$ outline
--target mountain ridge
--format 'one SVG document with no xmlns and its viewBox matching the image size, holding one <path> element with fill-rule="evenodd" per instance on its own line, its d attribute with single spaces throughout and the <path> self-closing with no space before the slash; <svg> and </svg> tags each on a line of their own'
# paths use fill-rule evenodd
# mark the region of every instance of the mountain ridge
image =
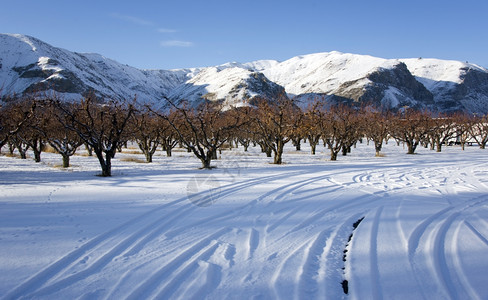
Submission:
<svg viewBox="0 0 488 300">
<path fill-rule="evenodd" d="M 478 65 L 457 61 L 426 58 L 390 59 L 333 51 L 296 56 L 285 61 L 261 60 L 245 63 L 231 62 L 211 67 L 165 70 L 135 68 L 95 53 L 77 53 L 52 46 L 36 38 L 18 34 L 0 34 L 0 90 L 2 96 L 15 94 L 19 95 L 36 91 L 55 91 L 68 101 L 93 93 L 102 98 L 134 98 L 146 102 L 160 102 L 167 97 L 174 100 L 186 100 L 192 103 L 207 100 L 224 102 L 228 105 L 240 105 L 254 97 L 273 98 L 283 94 L 305 105 L 313 99 L 322 98 L 332 102 L 363 102 L 379 106 L 394 108 L 406 106 L 443 111 L 463 111 L 473 113 L 488 113 L 488 70 Z"/>
</svg>

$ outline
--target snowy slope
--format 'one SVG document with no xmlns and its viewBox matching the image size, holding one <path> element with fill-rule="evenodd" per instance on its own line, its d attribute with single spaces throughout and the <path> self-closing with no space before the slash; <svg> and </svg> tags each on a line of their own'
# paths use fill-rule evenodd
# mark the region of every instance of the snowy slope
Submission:
<svg viewBox="0 0 488 300">
<path fill-rule="evenodd" d="M 272 99 L 285 94 L 284 89 L 280 86 L 268 80 L 263 74 L 239 67 L 231 67 L 231 65 L 225 65 L 217 67 L 204 68 L 197 74 L 183 84 L 177 87 L 169 94 L 169 98 L 176 100 L 185 100 L 191 103 L 198 103 L 203 99 L 214 101 L 223 101 L 224 105 L 229 106 L 237 106 L 242 103 L 246 103 L 254 97 L 259 96 Z"/>
<path fill-rule="evenodd" d="M 450 107 L 470 112 L 484 113 L 488 112 L 486 105 L 488 101 L 488 70 L 477 65 L 458 61 L 420 58 L 422 59 L 401 59 L 407 65 L 410 71 L 416 78 L 420 82 L 433 94 L 438 107 L 449 109 Z"/>
<path fill-rule="evenodd" d="M 68 172 L 52 166 L 61 162 L 60 155 L 45 153 L 41 164 L 0 155 L 0 298 L 5 299 L 487 299 L 486 271 L 488 267 L 488 166 L 484 152 L 477 147 L 446 147 L 440 154 L 421 148 L 418 155 L 407 156 L 403 147 L 391 142 L 384 147 L 385 157 L 375 159 L 373 145 L 359 144 L 351 153 L 335 162 L 326 161 L 327 149 L 322 148 L 316 156 L 310 156 L 306 145 L 301 153 L 287 147 L 284 154 L 285 165 L 272 165 L 259 149 L 224 151 L 214 170 L 198 170 L 199 161 L 181 148 L 170 159 L 158 152 L 152 165 L 123 161 L 122 158 L 144 158 L 131 152 L 116 153 L 113 178 L 94 177 L 98 170 L 97 161 L 94 157 L 74 156 Z M 343 293 L 346 279 L 349 294 Z"/>
<path fill-rule="evenodd" d="M 374 57 L 350 54 L 346 54 L 338 52 L 331 52 L 329 53 L 320 53 L 294 57 L 262 71 L 268 78 L 285 87 L 288 94 L 297 95 L 311 93 L 318 93 L 333 94 L 343 83 L 353 81 L 364 78 L 369 74 L 375 71 L 379 68 L 391 68 L 399 63 L 394 60 L 388 60 Z"/>
<path fill-rule="evenodd" d="M 274 60 L 260 60 L 246 63 L 232 62 L 213 67 L 176 70 L 141 70 L 121 64 L 97 54 L 81 54 L 54 47 L 32 37 L 10 34 L 0 34 L 0 84 L 2 95 L 20 94 L 34 91 L 55 90 L 70 99 L 76 99 L 92 91 L 101 97 L 132 99 L 136 94 L 139 101 L 159 102 L 166 96 L 179 100 L 201 101 L 202 96 L 215 100 L 222 100 L 233 104 L 245 102 L 249 97 L 260 96 L 271 99 L 283 87 L 289 96 L 304 104 L 316 98 L 323 98 L 333 102 L 351 101 L 389 107 L 409 106 L 444 111 L 460 111 L 488 113 L 488 70 L 469 63 L 431 59 L 383 59 L 370 56 L 335 52 L 319 53 L 295 57 L 282 62 Z M 255 80 L 250 77 L 252 73 L 261 74 Z"/>
<path fill-rule="evenodd" d="M 94 91 L 101 97 L 132 99 L 136 93 L 140 101 L 157 101 L 170 90 L 187 79 L 186 75 L 192 70 L 165 71 L 161 70 L 141 70 L 121 64 L 97 54 L 87 54 L 75 53 L 62 49 L 53 47 L 35 38 L 16 34 L 0 34 L 0 81 L 3 95 L 20 94 L 27 90 L 30 91 L 52 89 L 57 91 L 67 98 L 78 98 L 82 95 Z"/>
</svg>

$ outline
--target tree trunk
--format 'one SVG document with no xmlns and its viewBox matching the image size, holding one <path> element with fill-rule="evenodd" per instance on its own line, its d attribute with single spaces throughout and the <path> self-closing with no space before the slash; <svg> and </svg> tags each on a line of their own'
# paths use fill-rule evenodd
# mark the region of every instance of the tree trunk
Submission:
<svg viewBox="0 0 488 300">
<path fill-rule="evenodd" d="M 295 146 L 296 150 L 296 151 L 300 151 L 301 149 L 301 138 L 294 138 L 296 139 L 292 139 L 293 145 Z"/>
<path fill-rule="evenodd" d="M 70 165 L 70 156 L 66 154 L 62 154 L 63 162 L 63 168 L 68 168 Z"/>
<path fill-rule="evenodd" d="M 24 148 L 22 145 L 23 144 L 19 144 L 18 143 L 17 148 L 19 152 L 21 160 L 22 159 L 26 159 L 27 157 L 26 153 L 29 147 L 28 146 Z"/>
<path fill-rule="evenodd" d="M 314 143 L 310 143 L 311 149 L 311 154 L 314 155 L 316 154 L 316 145 L 318 144 Z"/>
<path fill-rule="evenodd" d="M 330 154 L 331 152 L 330 159 L 331 161 L 335 161 L 337 160 L 337 156 L 338 152 L 337 151 L 333 151 L 332 148 L 331 149 Z"/>
<path fill-rule="evenodd" d="M 412 142 L 408 141 L 406 142 L 407 146 L 407 154 L 415 154 L 415 151 L 418 144 L 418 142 Z"/>
<path fill-rule="evenodd" d="M 200 157 L 200 159 L 202 163 L 202 169 L 212 169 L 211 165 L 212 155 L 212 153 L 213 151 L 208 150 L 210 151 L 207 151 L 206 155 L 202 157 Z"/>
<path fill-rule="evenodd" d="M 41 162 L 41 151 L 35 147 L 33 149 L 34 157 L 34 161 L 37 163 Z"/>
<path fill-rule="evenodd" d="M 165 151 L 167 156 L 167 157 L 171 157 L 172 155 L 172 151 L 171 147 L 166 147 Z"/>
<path fill-rule="evenodd" d="M 93 156 L 93 148 L 87 144 L 85 142 L 85 148 L 87 151 L 88 152 L 88 156 Z"/>
<path fill-rule="evenodd" d="M 102 176 L 105 177 L 110 177 L 111 175 L 111 156 L 107 154 L 106 157 L 105 162 L 105 166 L 103 167 L 102 165 Z"/>
<path fill-rule="evenodd" d="M 266 147 L 265 152 L 267 157 L 272 157 L 272 149 L 270 147 Z"/>
<path fill-rule="evenodd" d="M 152 161 L 153 153 L 150 151 L 145 151 L 145 158 L 147 163 L 152 163 Z"/>
<path fill-rule="evenodd" d="M 14 143 L 8 142 L 8 144 L 9 154 L 12 155 L 14 154 L 15 146 L 15 144 Z"/>
<path fill-rule="evenodd" d="M 282 141 L 278 141 L 276 146 L 276 150 L 274 154 L 274 164 L 282 164 L 282 156 L 284 148 L 284 144 Z"/>
<path fill-rule="evenodd" d="M 380 157 L 381 155 L 380 153 L 382 149 L 382 140 L 378 141 L 374 141 L 375 146 L 375 150 L 376 154 L 375 155 L 376 157 Z"/>
<path fill-rule="evenodd" d="M 102 171 L 101 175 L 99 176 L 106 177 L 110 177 L 111 175 L 111 157 L 109 153 L 105 153 L 105 159 L 103 153 L 100 149 L 100 151 L 95 150 L 95 153 L 99 161 Z"/>
</svg>

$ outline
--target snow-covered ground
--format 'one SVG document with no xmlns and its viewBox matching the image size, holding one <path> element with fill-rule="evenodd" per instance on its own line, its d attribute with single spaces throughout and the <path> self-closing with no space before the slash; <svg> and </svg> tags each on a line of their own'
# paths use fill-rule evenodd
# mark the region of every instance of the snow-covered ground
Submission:
<svg viewBox="0 0 488 300">
<path fill-rule="evenodd" d="M 199 170 L 200 162 L 184 151 L 176 151 L 171 159 L 159 152 L 152 164 L 138 163 L 130 160 L 144 158 L 127 150 L 116 155 L 113 178 L 95 177 L 99 170 L 96 158 L 74 156 L 70 170 L 60 170 L 61 156 L 44 152 L 42 164 L 0 155 L 0 298 L 5 299 L 200 299 L 463 299 L 488 299 L 488 163 L 486 150 L 470 147 L 463 151 L 457 147 L 446 147 L 441 154 L 420 148 L 417 155 L 406 155 L 403 147 L 391 142 L 385 147 L 384 157 L 375 158 L 373 145 L 360 144 L 349 155 L 330 162 L 324 148 L 315 156 L 309 155 L 306 145 L 300 153 L 289 147 L 284 156 L 284 165 L 276 166 L 255 148 L 246 153 L 241 148 L 223 152 L 214 170 Z"/>
</svg>

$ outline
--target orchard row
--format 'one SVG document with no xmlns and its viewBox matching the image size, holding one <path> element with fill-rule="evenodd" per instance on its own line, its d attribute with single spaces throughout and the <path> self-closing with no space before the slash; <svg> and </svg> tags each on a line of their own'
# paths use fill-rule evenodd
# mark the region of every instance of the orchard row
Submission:
<svg viewBox="0 0 488 300">
<path fill-rule="evenodd" d="M 488 121 L 486 116 L 460 114 L 442 115 L 408 109 L 396 112 L 383 111 L 369 107 L 358 108 L 345 105 L 330 105 L 320 101 L 313 102 L 307 109 L 301 109 L 288 99 L 278 99 L 272 102 L 262 99 L 254 99 L 249 105 L 240 107 L 223 107 L 217 102 L 205 102 L 195 107 L 184 102 L 177 104 L 167 99 L 168 105 L 165 109 L 157 109 L 150 105 L 140 105 L 135 102 L 107 101 L 102 103 L 88 97 L 76 102 L 67 102 L 54 99 L 33 100 L 29 99 L 11 100 L 0 108 L 0 150 L 7 145 L 10 152 L 17 150 L 22 158 L 26 158 L 26 150 L 32 149 L 36 163 L 40 161 L 43 149 L 48 144 L 63 156 L 63 167 L 68 167 L 70 158 L 82 144 L 99 159 L 103 176 L 111 176 L 111 161 L 124 144 L 130 141 L 137 143 L 147 162 L 151 162 L 153 154 L 161 146 L 170 157 L 172 149 L 178 145 L 193 153 L 202 162 L 202 168 L 212 168 L 211 161 L 217 158 L 217 151 L 231 144 L 240 143 L 246 150 L 252 144 L 257 144 L 268 157 L 273 157 L 274 164 L 281 164 L 284 147 L 289 141 L 299 149 L 301 142 L 305 140 L 310 144 L 312 156 L 321 141 L 330 150 L 330 160 L 336 160 L 340 152 L 345 156 L 358 141 L 365 138 L 373 142 L 376 155 L 380 155 L 383 143 L 392 138 L 407 145 L 407 154 L 413 154 L 419 144 L 440 152 L 443 145 L 455 143 L 461 144 L 463 148 L 465 143 L 475 142 L 483 149 L 488 141 Z"/>
</svg>

